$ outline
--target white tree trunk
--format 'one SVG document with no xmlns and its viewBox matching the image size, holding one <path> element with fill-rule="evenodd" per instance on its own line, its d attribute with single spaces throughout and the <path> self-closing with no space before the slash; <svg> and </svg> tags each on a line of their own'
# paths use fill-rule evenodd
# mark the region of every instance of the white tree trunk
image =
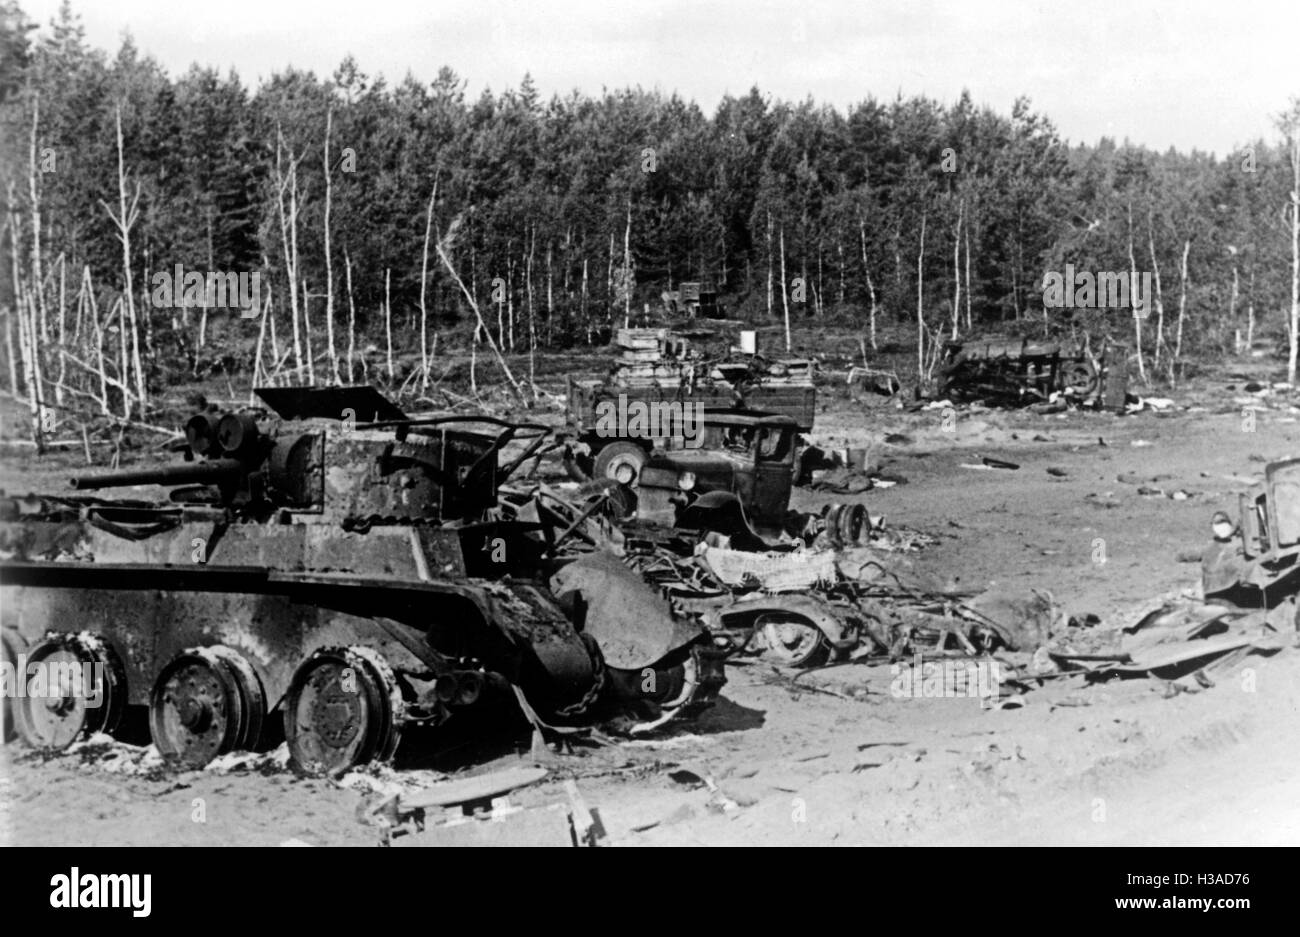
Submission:
<svg viewBox="0 0 1300 937">
<path fill-rule="evenodd" d="M 428 272 L 428 260 L 429 246 L 432 228 L 432 216 L 437 194 L 438 184 L 436 178 L 426 212 L 426 229 L 422 254 L 420 293 L 420 310 L 421 392 L 427 392 L 429 381 L 429 356 L 427 344 L 427 316 L 426 295 Z"/>
<path fill-rule="evenodd" d="M 334 329 L 334 295 L 332 269 L 331 226 L 332 188 L 330 156 L 330 139 L 332 131 L 332 108 L 327 113 L 327 124 L 324 147 L 325 202 L 324 207 L 324 245 L 326 276 L 326 320 L 328 353 L 333 381 L 336 386 L 341 382 L 339 366 L 336 351 Z"/>
<path fill-rule="evenodd" d="M 924 212 L 921 221 L 920 236 L 917 263 L 917 331 L 918 369 L 918 382 L 925 381 L 924 354 L 925 327 L 923 305 L 923 265 L 925 250 L 925 241 L 927 217 Z"/>
</svg>

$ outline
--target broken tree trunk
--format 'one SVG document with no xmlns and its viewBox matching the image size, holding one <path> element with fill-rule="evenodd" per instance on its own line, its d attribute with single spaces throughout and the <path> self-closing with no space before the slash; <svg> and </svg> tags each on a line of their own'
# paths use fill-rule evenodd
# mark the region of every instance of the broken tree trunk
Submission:
<svg viewBox="0 0 1300 937">
<path fill-rule="evenodd" d="M 1153 216 L 1149 211 L 1148 224 L 1148 243 L 1155 289 L 1155 303 L 1157 316 L 1153 368 L 1158 375 L 1164 342 L 1164 314 L 1159 264 L 1156 257 L 1153 232 Z"/>
<path fill-rule="evenodd" d="M 135 373 L 135 391 L 141 417 L 146 414 L 147 400 L 144 373 L 140 355 L 138 325 L 134 302 L 132 269 L 130 255 L 130 232 L 139 215 L 138 204 L 142 192 L 138 182 L 135 193 L 128 208 L 127 199 L 123 136 L 121 124 L 121 104 L 115 108 L 118 163 L 119 206 L 116 217 L 106 203 L 101 203 L 113 221 L 122 247 L 124 281 L 123 302 L 123 329 L 130 332 L 131 355 L 130 364 Z M 127 371 L 122 371 L 123 383 L 127 383 Z M 124 416 L 130 419 L 129 406 L 124 412 Z"/>
<path fill-rule="evenodd" d="M 308 386 L 315 386 L 314 361 L 315 361 L 312 346 L 309 312 L 309 299 L 307 282 L 305 278 L 302 282 L 302 296 L 303 342 L 307 381 Z"/>
<path fill-rule="evenodd" d="M 340 383 L 341 379 L 336 350 L 334 330 L 334 295 L 332 269 L 331 228 L 332 184 L 330 158 L 330 140 L 332 129 L 332 108 L 327 110 L 327 123 L 324 146 L 325 201 L 323 215 L 325 264 L 326 270 L 326 323 L 328 354 L 331 374 L 335 385 Z"/>
<path fill-rule="evenodd" d="M 269 292 L 263 304 L 262 313 L 260 317 L 259 330 L 255 354 L 253 377 L 253 387 L 260 386 L 260 376 L 262 368 L 263 347 L 271 298 Z M 256 403 L 255 394 L 250 392 L 250 406 Z"/>
<path fill-rule="evenodd" d="M 1173 360 L 1171 364 L 1171 380 L 1173 376 L 1173 369 L 1180 359 L 1181 354 L 1186 312 L 1186 303 L 1188 279 L 1188 257 L 1190 249 L 1190 239 L 1186 239 L 1184 246 L 1180 269 L 1180 285 L 1179 306 Z"/>
<path fill-rule="evenodd" d="M 923 265 L 925 250 L 925 240 L 927 220 L 927 215 L 923 213 L 921 221 L 917 265 L 917 303 L 916 312 L 917 320 L 918 382 L 923 383 L 925 379 L 924 352 L 925 327 L 923 307 Z"/>
<path fill-rule="evenodd" d="M 624 243 L 624 328 L 628 327 L 630 323 L 630 307 L 634 281 L 631 264 L 630 240 L 631 222 L 631 198 L 627 202 L 627 210 Z"/>
<path fill-rule="evenodd" d="M 953 261 L 954 293 L 951 326 L 951 339 L 956 340 L 959 333 L 959 325 L 961 302 L 961 281 L 960 260 L 961 238 L 965 202 L 963 198 L 959 205 L 959 212 L 955 227 Z"/>
<path fill-rule="evenodd" d="M 33 111 L 30 138 L 30 157 L 28 178 L 29 198 L 29 210 L 32 238 L 30 258 L 32 276 L 29 292 L 33 296 L 40 315 L 40 321 L 44 324 L 45 316 L 44 280 L 42 270 L 42 254 L 41 250 L 42 220 L 40 192 L 38 183 L 39 175 L 37 164 L 37 142 L 39 122 L 39 94 L 33 97 Z M 42 339 L 49 339 L 42 328 Z"/>
<path fill-rule="evenodd" d="M 285 260 L 285 274 L 288 281 L 295 367 L 297 378 L 301 383 L 303 370 L 303 358 L 299 326 L 298 283 L 298 266 L 296 224 L 298 211 L 297 200 L 296 172 L 297 160 L 289 153 L 290 169 L 287 177 L 282 170 L 283 136 L 277 125 L 275 172 L 276 179 L 278 216 L 281 235 L 281 245 Z M 290 190 L 290 206 L 287 212 L 285 206 L 286 189 Z"/>
<path fill-rule="evenodd" d="M 1142 342 L 1142 317 L 1138 315 L 1135 307 L 1134 315 L 1135 345 L 1139 376 L 1145 386 L 1147 383 L 1144 365 Z M 1130 287 L 1135 287 L 1138 281 L 1133 236 L 1131 202 L 1128 206 L 1128 250 L 1130 262 Z M 1148 305 L 1151 297 L 1147 298 Z"/>
<path fill-rule="evenodd" d="M 860 247 L 864 271 L 869 297 L 869 339 L 872 350 L 877 350 L 877 304 L 873 281 L 870 274 L 869 269 L 865 231 L 865 220 L 859 215 Z"/>
<path fill-rule="evenodd" d="M 790 352 L 792 347 L 788 293 L 786 279 L 785 251 L 784 224 L 780 228 L 780 273 L 783 307 L 786 352 Z"/>
<path fill-rule="evenodd" d="M 354 360 L 356 335 L 355 331 L 356 319 L 352 285 L 352 268 L 349 253 L 345 248 L 345 271 L 349 310 L 348 331 L 347 368 L 348 384 L 355 383 Z"/>
<path fill-rule="evenodd" d="M 477 325 L 483 332 L 488 344 L 496 358 L 509 387 L 519 401 L 524 404 L 528 403 L 519 384 L 514 377 L 498 345 L 494 342 L 485 322 L 479 305 L 456 270 L 447 251 L 449 244 L 453 241 L 459 225 L 459 218 L 453 220 L 446 235 L 439 237 L 436 243 L 436 250 L 440 260 L 462 293 L 475 315 Z"/>
<path fill-rule="evenodd" d="M 385 292 L 384 313 L 387 359 L 387 367 L 390 384 L 395 378 L 395 373 L 392 340 L 391 313 L 391 268 L 385 268 Z"/>
<path fill-rule="evenodd" d="M 428 276 L 428 256 L 430 239 L 432 228 L 432 216 L 438 189 L 438 182 L 436 178 L 426 210 L 426 230 L 423 244 L 419 301 L 420 307 L 421 389 L 421 393 L 426 393 L 429 385 L 429 356 L 427 344 L 427 321 L 426 292 Z"/>
</svg>

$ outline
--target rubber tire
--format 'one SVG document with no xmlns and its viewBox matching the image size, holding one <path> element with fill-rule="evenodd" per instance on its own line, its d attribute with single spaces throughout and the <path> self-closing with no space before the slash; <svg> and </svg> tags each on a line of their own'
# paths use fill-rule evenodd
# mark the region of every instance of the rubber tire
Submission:
<svg viewBox="0 0 1300 937">
<path fill-rule="evenodd" d="M 648 454 L 644 448 L 632 442 L 619 441 L 608 444 L 597 453 L 593 463 L 592 478 L 598 480 L 607 478 L 616 481 L 612 473 L 616 463 L 622 461 L 631 461 L 635 463 L 637 477 L 632 481 L 633 486 L 637 483 L 642 469 L 648 460 Z"/>
</svg>

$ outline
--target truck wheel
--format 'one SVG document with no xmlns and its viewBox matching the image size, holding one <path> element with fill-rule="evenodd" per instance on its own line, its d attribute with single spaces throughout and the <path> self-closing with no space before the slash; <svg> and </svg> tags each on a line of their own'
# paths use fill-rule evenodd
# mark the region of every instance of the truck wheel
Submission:
<svg viewBox="0 0 1300 937">
<path fill-rule="evenodd" d="M 1100 381 L 1098 373 L 1091 363 L 1085 360 L 1079 360 L 1067 363 L 1063 370 L 1062 381 L 1065 388 L 1072 391 L 1079 396 L 1086 397 L 1096 393 L 1099 388 Z"/>
<path fill-rule="evenodd" d="M 791 667 L 804 667 L 815 666 L 826 661 L 829 656 L 830 647 L 819 629 L 801 616 L 771 613 L 759 617 L 755 623 L 755 629 L 761 631 L 768 648 L 768 657 L 783 665 Z"/>
<path fill-rule="evenodd" d="M 646 451 L 637 444 L 629 442 L 614 442 L 602 448 L 595 458 L 593 466 L 593 479 L 610 479 L 623 484 L 635 484 L 648 457 Z M 631 469 L 631 477 L 627 479 L 625 467 Z M 620 478 L 620 473 L 626 477 Z"/>
</svg>

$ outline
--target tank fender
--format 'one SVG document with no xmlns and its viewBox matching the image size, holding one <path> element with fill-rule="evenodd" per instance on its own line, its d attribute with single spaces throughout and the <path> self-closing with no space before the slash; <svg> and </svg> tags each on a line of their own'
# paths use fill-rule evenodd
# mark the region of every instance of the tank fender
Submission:
<svg viewBox="0 0 1300 937">
<path fill-rule="evenodd" d="M 598 551 L 580 557 L 560 569 L 551 579 L 551 590 L 562 603 L 579 605 L 582 629 L 596 641 L 608 666 L 629 671 L 651 666 L 672 652 L 694 641 L 705 632 L 694 620 L 674 616 L 667 600 L 610 552 Z"/>
</svg>

